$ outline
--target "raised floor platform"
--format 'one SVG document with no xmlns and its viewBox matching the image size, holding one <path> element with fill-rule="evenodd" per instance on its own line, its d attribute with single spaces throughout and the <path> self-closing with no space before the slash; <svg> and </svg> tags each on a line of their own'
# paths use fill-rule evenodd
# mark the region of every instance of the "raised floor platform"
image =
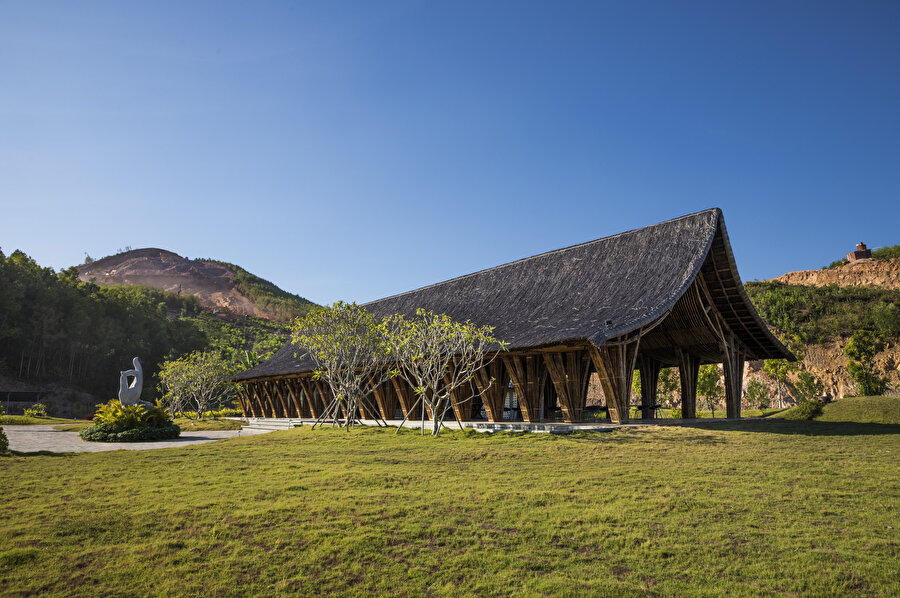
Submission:
<svg viewBox="0 0 900 598">
<path fill-rule="evenodd" d="M 603 432 L 623 428 L 630 428 L 659 425 L 672 426 L 688 424 L 725 422 L 741 420 L 720 418 L 684 419 L 635 420 L 626 424 L 616 424 L 606 421 L 573 423 L 555 422 L 530 423 L 524 422 L 488 422 L 478 421 L 462 423 L 462 428 L 483 432 L 496 432 L 500 431 L 563 434 L 585 431 Z M 254 418 L 236 418 L 247 422 L 243 429 L 260 430 L 280 430 L 314 424 L 316 420 L 309 418 Z M 402 425 L 410 429 L 418 429 L 422 427 L 422 420 L 408 420 Z M 380 426 L 380 421 L 364 419 L 359 422 L 367 426 Z M 448 429 L 460 429 L 459 423 L 453 420 L 444 423 Z M 388 427 L 398 427 L 402 420 L 386 420 Z M 432 423 L 426 419 L 424 428 L 430 431 L 433 427 Z M 328 423 L 322 426 L 332 426 Z"/>
</svg>

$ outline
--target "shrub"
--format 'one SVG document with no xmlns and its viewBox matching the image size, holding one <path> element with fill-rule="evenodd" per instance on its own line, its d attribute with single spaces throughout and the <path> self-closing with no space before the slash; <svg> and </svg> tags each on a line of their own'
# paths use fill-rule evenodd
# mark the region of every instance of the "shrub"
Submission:
<svg viewBox="0 0 900 598">
<path fill-rule="evenodd" d="M 180 428 L 172 422 L 162 426 L 145 426 L 123 430 L 112 424 L 99 424 L 84 428 L 79 433 L 80 437 L 87 441 L 108 442 L 134 442 L 151 441 L 177 438 L 180 434 Z"/>
<path fill-rule="evenodd" d="M 0 427 L 0 453 L 5 453 L 8 449 L 8 440 L 4 432 L 2 427 Z"/>
<path fill-rule="evenodd" d="M 40 403 L 36 403 L 28 408 L 24 409 L 24 416 L 29 417 L 47 417 L 47 410 L 46 405 Z"/>
<path fill-rule="evenodd" d="M 118 400 L 114 399 L 106 403 L 99 405 L 97 413 L 94 417 L 95 425 L 82 429 L 79 433 L 82 438 L 89 441 L 112 442 L 134 442 L 166 439 L 179 437 L 180 428 L 172 422 L 168 414 L 162 409 L 158 407 L 147 407 L 143 405 L 132 405 L 122 406 Z"/>
<path fill-rule="evenodd" d="M 822 404 L 818 401 L 807 401 L 805 400 L 800 402 L 785 415 L 785 419 L 804 420 L 811 420 L 822 413 Z"/>
<path fill-rule="evenodd" d="M 674 408 L 670 409 L 670 417 L 673 418 L 681 418 L 682 416 L 682 409 L 680 408 Z"/>
</svg>

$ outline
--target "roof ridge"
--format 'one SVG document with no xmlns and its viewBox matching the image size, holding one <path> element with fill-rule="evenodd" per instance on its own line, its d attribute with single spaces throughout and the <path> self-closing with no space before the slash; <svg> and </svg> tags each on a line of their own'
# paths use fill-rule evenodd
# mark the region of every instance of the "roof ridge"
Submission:
<svg viewBox="0 0 900 598">
<path fill-rule="evenodd" d="M 501 264 L 420 287 L 407 291 L 384 297 L 361 304 L 364 306 L 426 290 L 453 281 L 461 280 L 484 273 L 497 270 L 536 259 L 572 250 L 581 247 L 627 235 L 640 231 L 653 228 L 711 212 L 721 213 L 721 208 L 713 207 L 649 225 L 632 229 L 604 237 L 533 255 Z"/>
</svg>

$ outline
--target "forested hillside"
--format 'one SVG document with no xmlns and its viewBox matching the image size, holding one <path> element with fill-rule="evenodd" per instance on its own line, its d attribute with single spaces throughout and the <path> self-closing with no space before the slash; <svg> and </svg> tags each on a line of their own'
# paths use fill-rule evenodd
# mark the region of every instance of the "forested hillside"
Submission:
<svg viewBox="0 0 900 598">
<path fill-rule="evenodd" d="M 214 349 L 233 361 L 242 360 L 244 351 L 252 351 L 265 358 L 284 343 L 287 333 L 286 325 L 250 317 L 223 319 L 202 309 L 196 297 L 135 286 L 102 286 L 78 280 L 76 267 L 58 273 L 42 267 L 18 249 L 8 257 L 0 251 L 0 371 L 13 378 L 30 382 L 65 382 L 73 384 L 104 400 L 115 395 L 119 371 L 130 368 L 131 359 L 138 355 L 144 363 L 146 396 L 155 397 L 155 375 L 161 361 L 197 350 Z"/>
</svg>

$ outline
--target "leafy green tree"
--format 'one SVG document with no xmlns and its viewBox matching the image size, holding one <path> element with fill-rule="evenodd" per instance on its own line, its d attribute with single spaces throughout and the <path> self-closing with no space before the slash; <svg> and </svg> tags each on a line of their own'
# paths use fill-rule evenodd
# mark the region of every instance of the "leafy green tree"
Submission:
<svg viewBox="0 0 900 598">
<path fill-rule="evenodd" d="M 223 359 L 217 351 L 198 352 L 180 358 L 164 362 L 159 372 L 160 390 L 163 394 L 161 404 L 173 414 L 195 412 L 197 420 L 202 418 L 204 412 L 221 407 L 223 403 L 233 401 L 235 394 L 235 385 L 229 380 L 235 372 L 234 364 Z"/>
<path fill-rule="evenodd" d="M 770 407 L 769 393 L 768 389 L 764 382 L 756 378 L 751 378 L 748 382 L 745 394 L 748 405 L 757 408 L 764 409 Z"/>
<path fill-rule="evenodd" d="M 709 364 L 700 367 L 698 373 L 697 394 L 702 397 L 702 406 L 708 409 L 712 412 L 712 417 L 715 417 L 715 407 L 721 400 L 724 395 L 724 388 L 720 382 L 720 373 L 717 364 Z"/>
<path fill-rule="evenodd" d="M 396 315 L 387 319 L 387 337 L 390 348 L 390 357 L 398 364 L 394 373 L 402 378 L 415 390 L 418 399 L 428 407 L 433 422 L 432 435 L 438 435 L 446 415 L 452 408 L 452 395 L 473 381 L 475 371 L 491 362 L 506 345 L 492 336 L 493 328 L 486 326 L 477 326 L 469 322 L 456 322 L 446 315 L 419 309 L 414 317 L 406 318 L 401 315 Z M 472 400 L 473 396 L 461 400 Z"/>
<path fill-rule="evenodd" d="M 680 377 L 677 368 L 664 368 L 660 370 L 658 382 L 658 391 L 664 399 L 666 406 L 673 407 L 677 405 L 680 400 L 678 393 L 680 386 Z"/>
<path fill-rule="evenodd" d="M 763 371 L 776 381 L 777 389 L 777 403 L 780 408 L 784 406 L 782 390 L 788 379 L 788 375 L 799 367 L 799 360 L 802 360 L 805 352 L 804 348 L 799 336 L 794 335 L 785 343 L 794 355 L 798 358 L 798 362 L 791 362 L 785 359 L 777 359 L 765 360 L 763 366 Z"/>
<path fill-rule="evenodd" d="M 389 347 L 386 336 L 384 322 L 377 319 L 363 308 L 354 303 L 339 302 L 315 310 L 292 323 L 292 342 L 315 363 L 314 377 L 328 384 L 334 397 L 314 426 L 324 421 L 339 422 L 342 410 L 346 415 L 343 425 L 348 431 L 357 420 L 358 408 L 389 375 L 388 371 Z"/>
<path fill-rule="evenodd" d="M 856 382 L 859 395 L 864 396 L 880 395 L 885 392 L 887 385 L 887 380 L 877 368 L 874 359 L 877 354 L 884 350 L 885 344 L 881 337 L 876 333 L 866 330 L 857 330 L 844 348 L 844 353 L 849 358 L 848 371 L 852 379 Z"/>
<path fill-rule="evenodd" d="M 817 401 L 822 396 L 824 389 L 823 383 L 816 377 L 808 371 L 801 371 L 798 376 L 798 380 L 795 386 L 800 399 L 808 402 Z"/>
</svg>

